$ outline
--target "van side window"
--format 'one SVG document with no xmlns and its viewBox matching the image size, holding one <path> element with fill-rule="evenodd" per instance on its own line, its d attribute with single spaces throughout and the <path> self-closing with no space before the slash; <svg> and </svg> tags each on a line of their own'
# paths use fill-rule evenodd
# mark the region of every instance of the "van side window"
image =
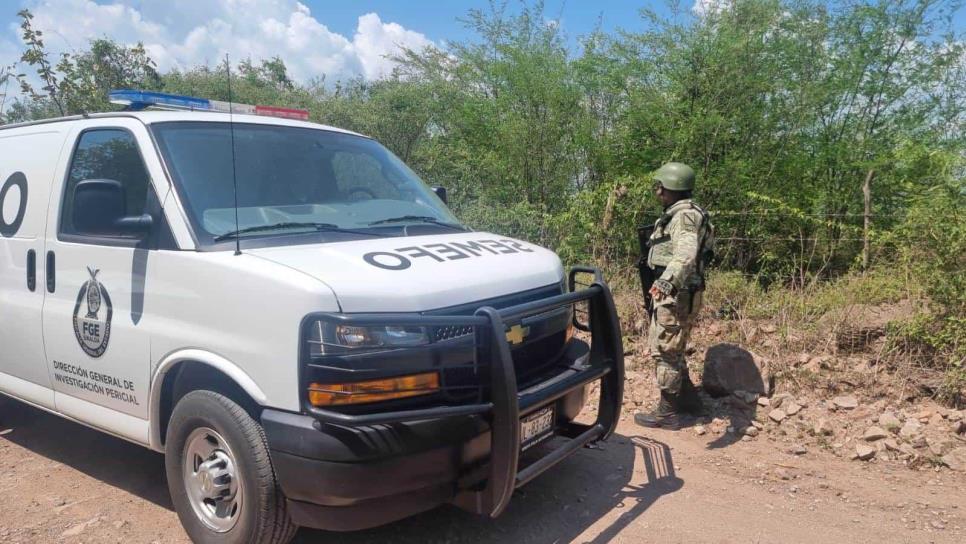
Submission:
<svg viewBox="0 0 966 544">
<path fill-rule="evenodd" d="M 142 159 L 134 136 L 125 130 L 117 129 L 97 129 L 87 131 L 82 134 L 74 152 L 66 184 L 60 224 L 60 234 L 83 235 L 88 234 L 76 228 L 73 219 L 73 200 L 74 190 L 79 182 L 92 179 L 111 180 L 119 182 L 124 189 L 125 201 L 125 215 L 131 216 L 145 213 L 150 178 Z"/>
</svg>

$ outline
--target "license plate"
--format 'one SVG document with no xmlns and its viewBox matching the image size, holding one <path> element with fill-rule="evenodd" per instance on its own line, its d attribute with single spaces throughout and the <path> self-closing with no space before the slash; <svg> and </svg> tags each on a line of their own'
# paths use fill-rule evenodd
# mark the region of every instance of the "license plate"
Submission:
<svg viewBox="0 0 966 544">
<path fill-rule="evenodd" d="M 521 419 L 520 426 L 521 446 L 521 450 L 525 450 L 547 438 L 553 434 L 554 420 L 554 407 L 550 406 L 540 410 Z"/>
</svg>

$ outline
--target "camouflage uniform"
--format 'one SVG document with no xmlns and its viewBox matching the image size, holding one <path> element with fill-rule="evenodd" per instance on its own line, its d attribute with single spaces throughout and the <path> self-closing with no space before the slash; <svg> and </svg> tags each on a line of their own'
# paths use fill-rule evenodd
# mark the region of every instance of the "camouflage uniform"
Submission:
<svg viewBox="0 0 966 544">
<path fill-rule="evenodd" d="M 657 223 L 649 241 L 648 266 L 655 270 L 655 276 L 670 283 L 674 288 L 674 294 L 655 301 L 650 323 L 648 344 L 651 357 L 655 360 L 657 383 L 662 392 L 674 395 L 681 393 L 682 381 L 687 374 L 685 352 L 693 323 L 701 307 L 704 284 L 703 254 L 711 249 L 713 242 L 713 230 L 705 212 L 689 199 L 682 199 L 668 207 Z"/>
</svg>

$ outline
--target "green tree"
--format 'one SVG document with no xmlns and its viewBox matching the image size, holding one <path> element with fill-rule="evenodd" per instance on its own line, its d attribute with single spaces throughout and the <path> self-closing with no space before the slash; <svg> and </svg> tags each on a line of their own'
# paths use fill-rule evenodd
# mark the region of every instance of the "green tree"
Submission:
<svg viewBox="0 0 966 544">
<path fill-rule="evenodd" d="M 158 89 L 162 81 L 154 63 L 140 43 L 130 47 L 121 45 L 109 39 L 97 39 L 92 41 L 88 50 L 78 53 L 63 53 L 54 65 L 43 38 L 43 32 L 33 27 L 33 15 L 26 8 L 18 13 L 21 19 L 21 35 L 26 47 L 20 59 L 21 64 L 31 67 L 42 84 L 39 89 L 34 86 L 24 73 L 16 74 L 22 93 L 28 98 L 14 103 L 7 115 L 8 120 L 26 120 L 108 110 L 112 108 L 108 101 L 108 93 L 111 89 L 122 88 Z"/>
</svg>

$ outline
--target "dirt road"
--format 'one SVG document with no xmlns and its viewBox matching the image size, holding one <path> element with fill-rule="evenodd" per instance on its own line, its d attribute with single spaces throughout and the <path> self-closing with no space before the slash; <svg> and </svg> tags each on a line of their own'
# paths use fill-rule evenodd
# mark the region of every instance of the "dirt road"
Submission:
<svg viewBox="0 0 966 544">
<path fill-rule="evenodd" d="M 601 450 L 583 450 L 518 493 L 504 517 L 488 522 L 447 506 L 386 527 L 347 535 L 302 530 L 296 539 L 300 543 L 456 543 L 521 542 L 548 543 L 658 542 L 717 543 L 798 542 L 867 543 L 898 542 L 966 542 L 966 476 L 953 472 L 913 471 L 901 467 L 844 461 L 820 450 L 798 455 L 783 452 L 787 445 L 769 439 L 746 442 L 697 435 L 693 432 L 644 432 L 625 420 L 616 437 Z M 160 455 L 3 398 L 0 402 L 0 542 L 179 543 L 187 541 L 168 499 Z"/>
</svg>

